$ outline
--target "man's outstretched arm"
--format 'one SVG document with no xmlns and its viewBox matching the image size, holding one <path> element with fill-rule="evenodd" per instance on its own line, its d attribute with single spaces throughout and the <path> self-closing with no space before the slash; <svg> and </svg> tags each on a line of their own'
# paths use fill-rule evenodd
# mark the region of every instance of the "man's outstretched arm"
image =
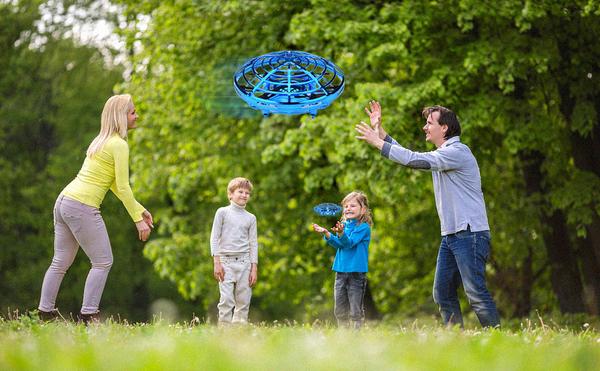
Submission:
<svg viewBox="0 0 600 371">
<path fill-rule="evenodd" d="M 382 156 L 407 167 L 420 170 L 436 170 L 440 168 L 438 161 L 439 154 L 432 152 L 415 152 L 403 147 L 394 140 L 387 134 L 385 140 L 381 139 L 377 130 L 362 121 L 360 124 L 356 125 L 356 131 L 361 135 L 357 135 L 356 138 L 363 140 L 379 150 Z"/>
</svg>

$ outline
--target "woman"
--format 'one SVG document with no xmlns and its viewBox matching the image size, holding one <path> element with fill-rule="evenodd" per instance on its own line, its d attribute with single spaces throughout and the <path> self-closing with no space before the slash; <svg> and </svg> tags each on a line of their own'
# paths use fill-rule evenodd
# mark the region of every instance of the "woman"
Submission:
<svg viewBox="0 0 600 371">
<path fill-rule="evenodd" d="M 135 200 L 129 184 L 129 149 L 126 140 L 128 130 L 136 128 L 137 115 L 131 96 L 125 94 L 113 96 L 106 101 L 102 114 L 100 134 L 90 144 L 82 167 L 75 179 L 65 187 L 57 199 L 54 209 L 54 224 L 55 228 L 54 255 L 52 262 L 44 277 L 39 307 L 40 319 L 53 319 L 59 315 L 55 302 L 62 279 L 73 261 L 80 245 L 89 258 L 92 266 L 86 279 L 82 306 L 77 320 L 86 323 L 98 320 L 99 304 L 108 274 L 113 262 L 113 258 L 108 234 L 99 208 L 109 188 L 121 200 L 136 226 L 140 240 L 146 241 L 153 227 L 152 215 Z"/>
</svg>

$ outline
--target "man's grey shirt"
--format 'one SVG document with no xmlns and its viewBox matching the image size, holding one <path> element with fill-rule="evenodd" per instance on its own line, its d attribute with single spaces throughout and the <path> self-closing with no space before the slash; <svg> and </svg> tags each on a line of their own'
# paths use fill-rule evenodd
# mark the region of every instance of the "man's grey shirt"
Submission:
<svg viewBox="0 0 600 371">
<path fill-rule="evenodd" d="M 434 189 L 436 205 L 441 225 L 441 235 L 444 236 L 464 230 L 469 226 L 472 232 L 489 230 L 489 227 L 481 184 L 480 171 L 476 160 L 469 147 L 460 142 L 460 138 L 456 136 L 447 140 L 436 150 L 429 152 L 415 152 L 405 148 L 388 135 L 381 150 L 383 156 L 403 165 L 417 169 L 432 171 Z"/>
</svg>

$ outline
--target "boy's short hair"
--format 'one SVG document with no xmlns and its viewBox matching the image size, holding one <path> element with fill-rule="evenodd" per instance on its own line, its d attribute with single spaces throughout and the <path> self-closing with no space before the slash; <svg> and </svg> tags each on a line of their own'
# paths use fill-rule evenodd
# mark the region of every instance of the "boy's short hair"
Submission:
<svg viewBox="0 0 600 371">
<path fill-rule="evenodd" d="M 248 189 L 246 190 L 252 191 L 253 187 L 252 183 L 248 179 L 241 177 L 236 177 L 229 182 L 227 189 L 228 194 L 229 194 L 233 193 L 236 189 L 241 188 Z"/>
</svg>

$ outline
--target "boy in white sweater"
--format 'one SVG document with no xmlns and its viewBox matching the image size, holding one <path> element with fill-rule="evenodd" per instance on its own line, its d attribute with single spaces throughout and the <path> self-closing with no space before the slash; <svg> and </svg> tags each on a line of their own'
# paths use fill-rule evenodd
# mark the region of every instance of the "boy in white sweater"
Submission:
<svg viewBox="0 0 600 371">
<path fill-rule="evenodd" d="M 248 179 L 238 177 L 231 180 L 227 188 L 230 205 L 218 209 L 215 215 L 211 233 L 211 252 L 214 264 L 214 277 L 219 282 L 220 300 L 218 305 L 219 317 L 219 324 L 242 323 L 247 323 L 252 290 L 257 280 L 258 246 L 257 239 L 257 223 L 254 215 L 244 209 L 250 197 L 253 186 Z"/>
</svg>

